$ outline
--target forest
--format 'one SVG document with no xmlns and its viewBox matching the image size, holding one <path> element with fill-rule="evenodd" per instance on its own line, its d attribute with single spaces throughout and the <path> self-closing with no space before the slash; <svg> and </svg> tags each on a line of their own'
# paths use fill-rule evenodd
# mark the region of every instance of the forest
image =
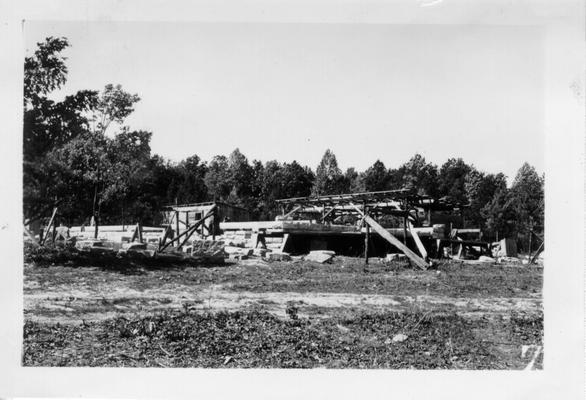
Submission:
<svg viewBox="0 0 586 400">
<path fill-rule="evenodd" d="M 467 226 L 482 228 L 488 237 L 502 237 L 523 234 L 529 230 L 543 232 L 544 216 L 544 176 L 539 174 L 533 166 L 523 163 L 509 188 L 504 173 L 487 173 L 459 158 L 451 158 L 439 166 L 429 162 L 420 154 L 395 167 L 385 165 L 385 160 L 377 160 L 363 172 L 351 167 L 342 172 L 333 151 L 327 149 L 316 169 L 293 162 L 250 160 L 237 148 L 227 155 L 216 155 L 210 160 L 203 160 L 195 154 L 176 163 L 151 151 L 150 143 L 153 132 L 132 129 L 124 123 L 140 99 L 139 94 L 127 93 L 121 85 L 105 84 L 102 91 L 80 90 L 57 101 L 50 95 L 67 83 L 67 59 L 61 54 L 70 44 L 67 38 L 49 37 L 37 45 L 36 51 L 24 59 L 23 198 L 25 224 L 47 217 L 55 206 L 59 207 L 60 222 L 66 225 L 88 223 L 93 215 L 103 224 L 140 223 L 151 226 L 160 223 L 160 210 L 164 205 L 220 200 L 242 206 L 250 210 L 252 218 L 260 220 L 273 219 L 278 211 L 274 200 L 291 197 L 398 189 L 404 189 L 462 204 Z"/>
</svg>

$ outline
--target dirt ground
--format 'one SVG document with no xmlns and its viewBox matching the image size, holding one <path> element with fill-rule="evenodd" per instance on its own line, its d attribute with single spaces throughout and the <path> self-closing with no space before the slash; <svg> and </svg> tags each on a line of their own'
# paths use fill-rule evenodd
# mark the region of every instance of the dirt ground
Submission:
<svg viewBox="0 0 586 400">
<path fill-rule="evenodd" d="M 424 368 L 507 369 L 542 368 L 543 313 L 542 308 L 542 268 L 537 266 L 447 263 L 426 271 L 411 269 L 406 264 L 374 262 L 365 267 L 361 259 L 336 257 L 330 265 L 305 262 L 267 262 L 254 260 L 214 267 L 173 267 L 167 268 L 139 267 L 117 270 L 100 267 L 26 264 L 24 268 L 24 295 L 25 335 L 23 365 L 186 366 L 234 367 Z M 218 342 L 215 350 L 206 345 L 188 350 L 195 339 L 184 335 L 186 325 L 193 328 L 189 335 L 198 333 L 197 342 Z M 106 343 L 116 343 L 107 355 L 93 349 Z M 256 342 L 241 338 L 242 330 L 255 332 Z M 454 343 L 459 343 L 461 355 L 454 355 Z M 308 342 L 308 349 L 290 352 Z M 272 343 L 271 348 L 258 347 L 260 343 Z M 408 338 L 394 341 L 400 333 Z"/>
</svg>

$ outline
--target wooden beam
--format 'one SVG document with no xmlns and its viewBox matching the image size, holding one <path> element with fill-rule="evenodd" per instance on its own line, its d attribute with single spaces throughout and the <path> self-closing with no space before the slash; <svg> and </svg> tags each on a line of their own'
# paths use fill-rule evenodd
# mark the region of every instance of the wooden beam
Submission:
<svg viewBox="0 0 586 400">
<path fill-rule="evenodd" d="M 409 221 L 408 224 L 409 231 L 414 239 L 420 253 L 424 260 L 428 261 L 428 255 L 426 250 L 419 236 L 414 228 L 413 224 Z"/>
<path fill-rule="evenodd" d="M 141 244 L 143 240 L 142 237 L 142 228 L 140 223 L 137 223 L 133 232 L 130 242 L 134 242 L 136 238 L 137 239 Z"/>
<path fill-rule="evenodd" d="M 206 214 L 191 227 L 190 228 L 187 232 L 189 232 L 178 246 L 178 248 L 181 248 L 187 242 L 194 232 L 196 232 L 199 226 L 204 224 L 205 220 L 213 215 L 216 207 L 215 204 Z M 203 233 L 203 228 L 202 230 L 202 235 Z"/>
<path fill-rule="evenodd" d="M 182 247 L 202 223 L 209 217 L 214 214 L 214 211 L 216 207 L 215 205 L 209 209 L 207 213 L 199 220 L 187 230 L 182 233 L 174 238 L 163 246 L 160 250 L 161 251 L 165 250 L 169 246 L 176 241 L 179 243 L 179 239 L 184 236 L 185 236 L 181 244 L 178 245 L 178 247 Z"/>
<path fill-rule="evenodd" d="M 178 237 L 180 233 L 179 230 L 179 211 L 175 211 L 175 216 L 176 230 L 176 234 L 175 232 L 176 237 Z"/>
<path fill-rule="evenodd" d="M 290 236 L 291 235 L 287 233 L 285 234 L 284 234 L 282 243 L 280 248 L 280 252 L 284 252 L 286 246 Z"/>
<path fill-rule="evenodd" d="M 406 246 L 398 239 L 386 230 L 372 218 L 363 214 L 361 210 L 358 207 L 354 206 L 359 213 L 363 215 L 365 222 L 371 226 L 377 233 L 394 246 L 400 250 L 412 261 L 419 267 L 424 270 L 428 268 L 429 264 Z"/>
<path fill-rule="evenodd" d="M 327 213 L 322 216 L 321 222 L 324 222 L 326 218 L 336 210 L 336 207 L 335 206 L 331 208 Z"/>
<path fill-rule="evenodd" d="M 294 208 L 286 214 L 283 215 L 282 218 L 286 219 L 302 208 L 302 206 L 298 206 Z"/>
<path fill-rule="evenodd" d="M 45 243 L 46 239 L 47 236 L 51 228 L 57 211 L 57 207 L 56 206 L 53 210 L 53 212 L 48 225 L 47 226 L 43 234 L 43 236 L 40 244 L 42 245 Z"/>
<path fill-rule="evenodd" d="M 370 231 L 370 227 L 367 223 L 366 226 L 364 250 L 365 264 L 368 264 L 368 257 L 369 243 Z"/>
<path fill-rule="evenodd" d="M 540 246 L 538 248 L 536 252 L 531 259 L 529 263 L 531 264 L 535 263 L 536 260 L 540 253 L 543 251 L 544 247 L 544 242 L 542 242 Z"/>
<path fill-rule="evenodd" d="M 170 226 L 171 225 L 169 225 L 165 227 L 165 230 L 162 238 L 159 243 L 158 250 L 159 250 L 159 252 L 163 245 L 164 246 L 167 239 L 170 235 L 172 230 Z"/>
</svg>

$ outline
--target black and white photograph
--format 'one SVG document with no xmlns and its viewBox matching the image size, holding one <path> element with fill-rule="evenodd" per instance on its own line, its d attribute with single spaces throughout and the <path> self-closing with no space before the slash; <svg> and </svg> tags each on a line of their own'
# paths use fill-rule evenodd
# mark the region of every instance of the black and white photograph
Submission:
<svg viewBox="0 0 586 400">
<path fill-rule="evenodd" d="M 551 117 L 553 56 L 560 36 L 535 13 L 521 23 L 510 22 L 497 1 L 483 3 L 481 10 L 496 10 L 488 23 L 478 23 L 473 10 L 450 23 L 372 22 L 358 12 L 356 20 L 273 18 L 239 19 L 58 18 L 37 16 L 20 21 L 21 126 L 13 141 L 20 141 L 18 196 L 21 264 L 10 264 L 21 276 L 19 327 L 19 368 L 26 370 L 107 370 L 288 371 L 464 371 L 544 373 L 558 362 L 560 341 L 547 339 L 546 330 L 554 328 L 562 315 L 543 306 L 559 293 L 546 290 L 552 269 L 558 279 L 573 279 L 562 271 L 573 269 L 583 278 L 583 264 L 561 267 L 556 248 L 561 240 L 584 245 L 573 233 L 584 221 L 568 207 L 566 215 L 552 214 L 554 193 L 563 208 L 574 192 L 562 188 L 581 175 L 561 174 L 552 156 L 555 118 Z M 563 87 L 583 107 L 584 76 L 578 75 Z M 413 1 L 421 12 L 430 13 L 455 6 L 452 1 Z M 578 325 L 575 306 L 567 312 Z"/>
</svg>

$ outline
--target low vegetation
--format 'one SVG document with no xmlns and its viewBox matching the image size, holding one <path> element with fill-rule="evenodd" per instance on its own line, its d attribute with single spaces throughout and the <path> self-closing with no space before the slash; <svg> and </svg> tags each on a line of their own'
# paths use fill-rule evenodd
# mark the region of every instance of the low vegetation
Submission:
<svg viewBox="0 0 586 400">
<path fill-rule="evenodd" d="M 543 318 L 541 304 L 542 268 L 499 265 L 466 265 L 452 262 L 440 264 L 436 270 L 419 271 L 400 263 L 373 263 L 366 268 L 360 259 L 337 257 L 334 263 L 324 265 L 310 262 L 266 263 L 258 261 L 206 268 L 180 267 L 158 268 L 142 265 L 120 270 L 101 266 L 78 267 L 47 263 L 30 263 L 25 266 L 25 315 L 23 364 L 33 366 L 124 366 L 147 367 L 380 368 L 520 369 L 530 361 L 521 355 L 522 346 L 542 344 Z M 536 365 L 541 368 L 541 355 Z"/>
</svg>

